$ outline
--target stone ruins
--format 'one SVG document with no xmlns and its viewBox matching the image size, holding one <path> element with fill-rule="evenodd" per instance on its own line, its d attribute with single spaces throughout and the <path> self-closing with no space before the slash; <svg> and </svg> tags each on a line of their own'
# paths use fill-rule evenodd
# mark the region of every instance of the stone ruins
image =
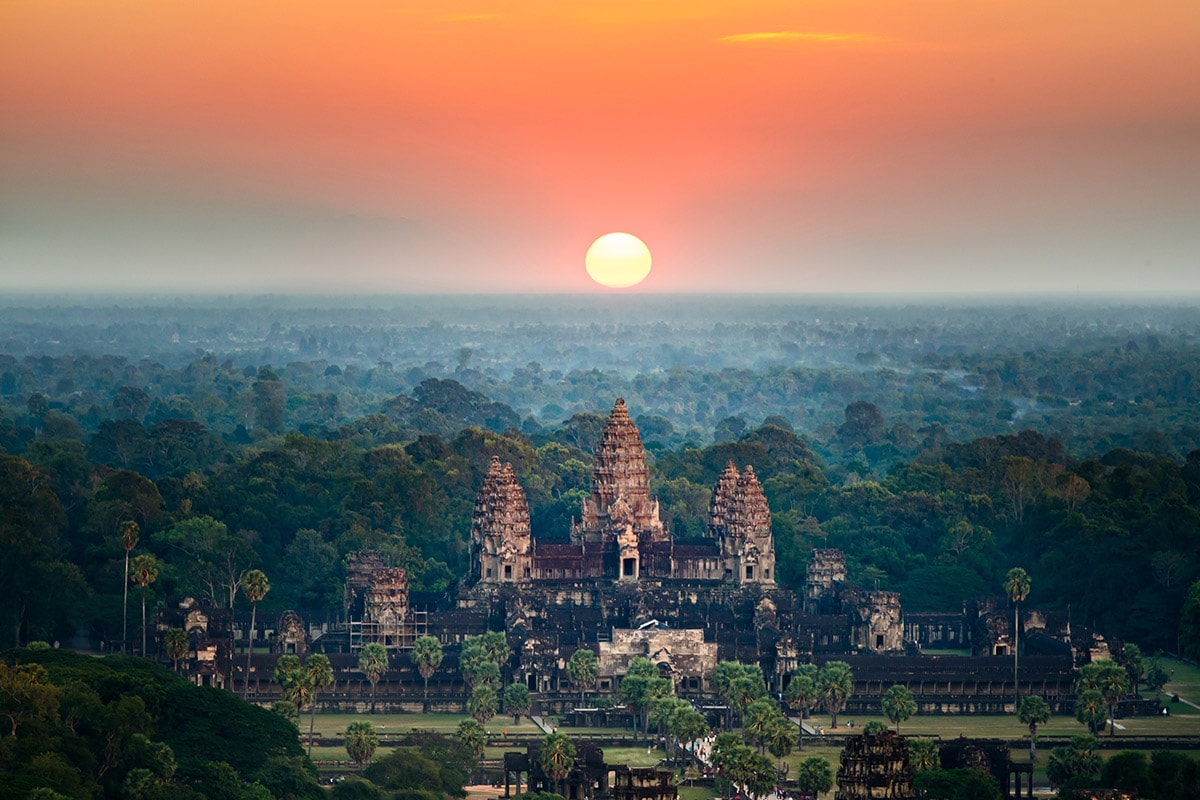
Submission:
<svg viewBox="0 0 1200 800">
<path fill-rule="evenodd" d="M 279 653 L 328 653 L 342 683 L 322 696 L 329 706 L 355 709 L 364 702 L 355 665 L 362 645 L 374 640 L 403 653 L 417 636 L 428 634 L 440 639 L 447 656 L 429 686 L 434 710 L 460 710 L 466 691 L 457 670 L 457 650 L 464 638 L 491 630 L 505 630 L 512 654 L 504 680 L 525 682 L 542 713 L 568 712 L 579 702 L 565 670 L 574 651 L 587 647 L 598 654 L 602 671 L 594 691 L 611 696 L 632 657 L 649 657 L 686 697 L 710 695 L 712 670 L 721 659 L 760 664 L 772 692 L 781 692 L 798 664 L 849 661 L 856 680 L 847 713 L 875 710 L 883 693 L 896 682 L 909 686 L 922 713 L 1012 713 L 1011 608 L 1002 597 L 968 601 L 960 614 L 904 614 L 898 593 L 851 586 L 843 553 L 833 549 L 814 549 L 799 593 L 777 586 L 770 509 L 752 464 L 727 464 L 714 487 L 703 537 L 677 541 L 662 522 L 657 501 L 651 496 L 646 451 L 624 401 L 616 400 L 596 448 L 590 493 L 560 541 L 541 541 L 532 535 L 527 498 L 513 466 L 493 456 L 476 498 L 470 537 L 470 571 L 448 595 L 410 595 L 404 570 L 386 565 L 380 553 L 365 551 L 349 555 L 342 619 L 305 619 L 291 611 L 272 621 L 261 614 L 255 635 L 272 649 L 251 659 L 250 693 L 271 700 L 273 664 Z M 1064 618 L 1023 609 L 1021 694 L 1040 694 L 1058 711 L 1073 700 L 1075 666 L 1102 645 L 1084 631 L 1071 631 Z M 243 686 L 245 662 L 227 657 L 230 646 L 249 631 L 244 621 L 212 612 L 213 624 L 193 600 L 188 606 L 164 610 L 159 631 L 185 622 L 194 647 L 181 666 L 199 682 Z M 423 683 L 407 658 L 398 655 L 376 689 L 381 708 L 401 709 L 419 704 Z M 969 649 L 974 655 L 921 655 L 921 647 Z"/>
</svg>

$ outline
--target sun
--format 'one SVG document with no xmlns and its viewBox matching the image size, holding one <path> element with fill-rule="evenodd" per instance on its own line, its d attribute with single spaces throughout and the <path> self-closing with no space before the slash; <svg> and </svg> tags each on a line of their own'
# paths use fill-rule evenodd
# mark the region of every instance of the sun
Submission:
<svg viewBox="0 0 1200 800">
<path fill-rule="evenodd" d="M 615 232 L 604 235 L 595 240 L 589 248 L 585 257 L 586 269 L 591 278 L 598 283 L 609 288 L 626 288 L 636 285 L 644 280 L 651 270 L 651 254 L 646 245 L 637 237 L 628 233 Z"/>
</svg>

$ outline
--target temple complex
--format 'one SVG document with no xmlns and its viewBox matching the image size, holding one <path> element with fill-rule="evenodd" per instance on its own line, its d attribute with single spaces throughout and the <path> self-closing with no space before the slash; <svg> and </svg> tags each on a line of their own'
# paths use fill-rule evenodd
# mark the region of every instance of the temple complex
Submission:
<svg viewBox="0 0 1200 800">
<path fill-rule="evenodd" d="M 545 584 L 551 581 L 580 581 L 618 583 L 681 579 L 693 582 L 774 585 L 774 552 L 769 511 L 762 488 L 749 464 L 741 474 L 732 462 L 727 465 L 713 492 L 705 541 L 685 544 L 674 542 L 660 519 L 658 502 L 650 497 L 645 448 L 622 399 L 618 399 L 602 432 L 595 459 L 590 496 L 583 500 L 579 518 L 572 522 L 569 543 L 541 543 L 531 538 L 527 500 L 511 466 L 494 457 L 476 499 L 471 538 L 471 579 L 476 584 Z"/>
<path fill-rule="evenodd" d="M 503 669 L 505 682 L 523 682 L 534 694 L 539 713 L 568 713 L 579 701 L 565 670 L 574 652 L 584 647 L 598 654 L 600 673 L 594 691 L 611 696 L 633 657 L 648 657 L 682 694 L 698 700 L 712 695 L 711 676 L 719 660 L 761 665 L 770 691 L 780 693 L 798 664 L 843 660 L 850 664 L 856 682 L 846 712 L 876 711 L 883 692 L 898 682 L 913 691 L 920 713 L 1012 713 L 1012 614 L 1004 597 L 968 600 L 959 614 L 905 614 L 898 593 L 852 586 L 841 550 L 814 549 L 799 592 L 777 586 L 770 509 L 753 465 L 728 463 L 714 484 L 702 537 L 676 540 L 661 519 L 657 500 L 651 494 L 646 452 L 625 403 L 618 398 L 600 435 L 588 494 L 562 538 L 545 542 L 532 534 L 527 497 L 513 466 L 493 456 L 476 497 L 469 541 L 470 569 L 460 584 L 444 595 L 410 594 L 405 570 L 387 564 L 379 551 L 349 553 L 341 619 L 288 611 L 276 619 L 259 618 L 255 644 L 271 651 L 251 657 L 249 692 L 264 699 L 276 691 L 269 679 L 279 653 L 326 652 L 344 681 L 363 680 L 356 670 L 358 651 L 369 641 L 403 653 L 419 635 L 437 636 L 448 654 L 431 686 L 431 703 L 440 710 L 460 709 L 466 691 L 457 667 L 457 650 L 466 637 L 504 630 L 513 656 Z M 1084 630 L 1072 631 L 1065 617 L 1022 608 L 1020 694 L 1041 694 L 1057 713 L 1074 700 L 1074 667 L 1107 647 Z M 244 685 L 244 664 L 229 658 L 230 649 L 249 632 L 244 621 L 188 600 L 162 614 L 159 629 L 184 626 L 193 645 L 182 667 L 196 680 L 215 685 Z M 419 704 L 421 680 L 408 658 L 398 654 L 377 689 L 379 705 L 396 710 Z M 362 698 L 346 684 L 344 699 L 328 691 L 325 702 L 353 708 Z M 972 651 L 972 655 L 920 655 L 921 646 Z"/>
</svg>

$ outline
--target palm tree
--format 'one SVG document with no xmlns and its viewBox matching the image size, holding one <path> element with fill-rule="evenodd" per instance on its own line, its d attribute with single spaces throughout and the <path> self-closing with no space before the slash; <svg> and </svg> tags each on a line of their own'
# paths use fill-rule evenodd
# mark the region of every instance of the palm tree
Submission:
<svg viewBox="0 0 1200 800">
<path fill-rule="evenodd" d="M 798 787 L 802 793 L 816 797 L 821 793 L 828 792 L 834 786 L 834 773 L 828 761 L 818 756 L 808 758 L 800 765 L 796 779 Z"/>
<path fill-rule="evenodd" d="M 1036 734 L 1037 726 L 1048 721 L 1050 717 L 1050 707 L 1041 696 L 1032 695 L 1023 699 L 1019 711 L 1019 720 L 1030 727 L 1030 763 L 1036 763 Z"/>
<path fill-rule="evenodd" d="M 917 772 L 940 768 L 940 757 L 937 743 L 931 739 L 916 739 L 909 742 L 909 759 L 911 767 Z"/>
<path fill-rule="evenodd" d="M 308 753 L 310 757 L 314 733 L 315 713 L 315 701 L 319 690 L 332 683 L 333 677 L 328 658 L 321 654 L 312 654 L 303 665 L 296 655 L 282 655 L 277 661 L 273 679 L 283 688 L 284 699 L 294 705 L 299 715 L 306 707 L 311 709 Z"/>
<path fill-rule="evenodd" d="M 480 758 L 484 752 L 486 744 L 486 731 L 480 723 L 472 718 L 461 721 L 455 733 L 455 737 L 462 747 L 476 759 Z"/>
<path fill-rule="evenodd" d="M 560 783 L 569 775 L 575 764 L 576 749 L 569 739 L 561 733 L 555 733 L 548 736 L 543 740 L 539 753 L 539 762 L 543 772 L 556 783 Z"/>
<path fill-rule="evenodd" d="M 310 705 L 310 725 L 308 754 L 310 758 L 314 735 L 315 719 L 315 708 L 317 696 L 320 690 L 325 688 L 333 683 L 334 677 L 329 659 L 325 655 L 318 653 L 309 656 L 305 661 L 304 670 L 307 675 L 307 683 L 311 686 L 312 698 Z"/>
<path fill-rule="evenodd" d="M 505 712 L 513 715 L 514 725 L 519 724 L 520 714 L 528 714 L 531 707 L 531 698 L 527 687 L 522 683 L 514 683 L 507 686 L 503 694 L 504 708 Z"/>
<path fill-rule="evenodd" d="M 133 559 L 131 577 L 131 581 L 139 585 L 142 590 L 142 656 L 147 657 L 146 595 L 147 587 L 155 582 L 159 574 L 160 568 L 158 561 L 153 555 L 143 554 Z"/>
<path fill-rule="evenodd" d="M 121 523 L 119 530 L 119 537 L 121 544 L 125 551 L 123 612 L 122 649 L 122 654 L 125 654 L 127 643 L 127 608 L 130 562 L 131 551 L 135 548 L 139 540 L 139 525 L 134 521 L 128 520 Z"/>
<path fill-rule="evenodd" d="M 376 707 L 376 686 L 381 677 L 389 669 L 389 659 L 388 652 L 385 646 L 377 642 L 366 643 L 360 653 L 358 663 L 358 670 L 365 674 L 371 686 L 371 694 L 370 713 L 374 715 Z"/>
<path fill-rule="evenodd" d="M 490 684 L 480 684 L 474 688 L 467 704 L 467 710 L 469 715 L 483 726 L 496 714 L 498 708 L 498 699 L 495 691 Z"/>
<path fill-rule="evenodd" d="M 423 711 L 428 714 L 428 681 L 441 664 L 443 657 L 442 649 L 439 641 L 436 637 L 425 635 L 416 639 L 410 652 L 410 659 L 417 665 L 419 673 L 424 680 L 424 696 Z"/>
<path fill-rule="evenodd" d="M 853 674 L 848 663 L 840 661 L 829 661 L 820 671 L 817 683 L 817 693 L 825 710 L 831 714 L 831 726 L 837 728 L 837 715 L 844 707 L 853 690 Z"/>
<path fill-rule="evenodd" d="M 818 673 L 817 666 L 810 664 L 806 664 L 797 668 L 785 691 L 785 699 L 790 709 L 799 713 L 800 722 L 798 726 L 798 749 L 802 749 L 803 735 L 803 720 L 807 711 L 813 706 L 817 698 L 817 687 L 816 678 Z"/>
<path fill-rule="evenodd" d="M 166 632 L 165 643 L 166 654 L 171 658 L 174 663 L 174 669 L 178 673 L 178 661 L 187 655 L 189 647 L 189 643 L 186 631 L 181 628 L 171 628 Z"/>
<path fill-rule="evenodd" d="M 361 766 L 371 759 L 378 745 L 378 736 L 371 723 L 364 720 L 359 720 L 350 723 L 347 727 L 345 737 L 345 747 L 348 754 L 356 765 Z"/>
<path fill-rule="evenodd" d="M 782 760 L 789 756 L 798 743 L 798 736 L 796 730 L 791 727 L 790 723 L 780 713 L 770 720 L 768 727 L 764 730 L 763 739 L 767 748 L 778 761 L 777 769 L 782 770 Z"/>
<path fill-rule="evenodd" d="M 241 588 L 243 593 L 252 605 L 252 617 L 248 642 L 243 698 L 247 698 L 249 688 L 251 660 L 253 651 L 257 603 L 263 599 L 270 589 L 270 585 L 265 573 L 257 569 L 246 572 L 242 577 Z"/>
<path fill-rule="evenodd" d="M 1099 690 L 1089 688 L 1077 693 L 1076 702 L 1076 719 L 1087 726 L 1091 734 L 1096 734 L 1099 726 L 1104 720 L 1106 711 L 1104 696 Z"/>
<path fill-rule="evenodd" d="M 900 723 L 908 719 L 916 713 L 916 703 L 911 692 L 906 686 L 898 684 L 890 687 L 881 700 L 881 707 L 886 717 L 896 725 L 896 733 L 900 734 Z"/>
<path fill-rule="evenodd" d="M 572 683 L 580 692 L 580 704 L 584 705 L 584 689 L 594 687 L 599 674 L 599 665 L 595 652 L 589 648 L 584 647 L 575 651 L 567 665 L 568 675 Z"/>
<path fill-rule="evenodd" d="M 1031 589 L 1031 581 L 1026 571 L 1018 566 L 1008 570 L 1004 583 L 1004 590 L 1014 605 L 1013 642 L 1014 672 L 1014 710 L 1019 713 L 1018 653 L 1019 649 L 1019 603 L 1027 598 Z"/>
</svg>

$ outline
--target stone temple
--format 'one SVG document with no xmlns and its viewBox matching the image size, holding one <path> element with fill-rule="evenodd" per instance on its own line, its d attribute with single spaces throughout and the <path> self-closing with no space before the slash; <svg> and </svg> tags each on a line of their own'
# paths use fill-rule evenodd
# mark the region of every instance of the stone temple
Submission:
<svg viewBox="0 0 1200 800">
<path fill-rule="evenodd" d="M 581 581 L 627 583 L 660 580 L 773 586 L 774 555 L 769 512 L 761 486 L 749 464 L 741 474 L 731 461 L 714 489 L 705 542 L 677 545 L 661 522 L 657 500 L 651 499 L 645 449 L 623 401 L 619 398 L 604 428 L 595 456 L 591 495 L 583 501 L 579 518 L 572 523 L 569 544 L 539 543 L 531 538 L 528 505 L 512 468 L 494 456 L 476 500 L 471 539 L 472 578 L 479 584 L 545 585 L 548 581 Z"/>
<path fill-rule="evenodd" d="M 541 714 L 569 711 L 580 698 L 565 669 L 574 652 L 585 647 L 599 656 L 598 694 L 612 694 L 633 657 L 648 657 L 685 697 L 712 697 L 712 671 L 724 659 L 760 664 L 772 692 L 782 692 L 797 665 L 839 659 L 850 662 L 856 679 L 847 713 L 871 712 L 889 686 L 904 683 L 915 695 L 920 713 L 1012 713 L 1011 611 L 1002 597 L 966 601 L 960 614 L 904 614 L 898 593 L 854 587 L 849 583 L 844 555 L 836 549 L 813 549 L 800 592 L 777 586 L 770 511 L 753 465 L 728 463 L 714 486 L 703 536 L 677 540 L 663 523 L 650 490 L 646 451 L 623 400 L 616 400 L 596 450 L 590 492 L 561 540 L 542 541 L 532 535 L 527 497 L 512 466 L 493 456 L 476 498 L 470 537 L 470 570 L 459 585 L 446 594 L 409 593 L 405 570 L 385 565 L 381 554 L 368 551 L 349 554 L 342 618 L 288 611 L 277 622 L 260 616 L 255 645 L 268 645 L 272 653 L 252 656 L 249 676 L 228 647 L 248 633 L 248 621 L 179 604 L 160 615 L 159 632 L 184 625 L 192 644 L 182 669 L 198 682 L 249 687 L 250 696 L 266 702 L 278 693 L 270 678 L 279 652 L 327 652 L 344 687 L 364 680 L 355 663 L 366 642 L 378 641 L 397 654 L 377 689 L 382 708 L 420 707 L 423 682 L 404 653 L 420 634 L 438 637 L 447 655 L 430 686 L 434 710 L 461 711 L 466 689 L 457 668 L 457 652 L 465 637 L 504 630 L 512 653 L 503 680 L 527 685 Z M 1095 650 L 1093 636 L 1048 614 L 1022 609 L 1021 694 L 1041 694 L 1059 712 L 1073 701 L 1075 665 Z M 344 710 L 357 709 L 369 692 L 346 690 L 323 701 Z M 921 648 L 971 649 L 973 655 L 923 655 Z"/>
</svg>

